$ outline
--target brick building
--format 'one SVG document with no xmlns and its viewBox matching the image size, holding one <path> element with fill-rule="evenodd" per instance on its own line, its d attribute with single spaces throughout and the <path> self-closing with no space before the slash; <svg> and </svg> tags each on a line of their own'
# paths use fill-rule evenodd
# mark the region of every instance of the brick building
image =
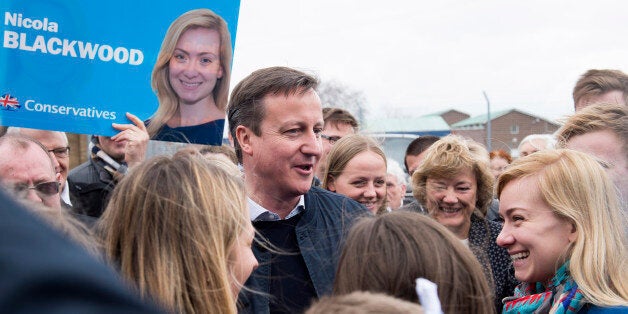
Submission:
<svg viewBox="0 0 628 314">
<path fill-rule="evenodd" d="M 553 134 L 560 126 L 559 124 L 531 114 L 523 112 L 517 109 L 510 109 L 491 113 L 491 150 L 502 149 L 514 156 L 518 156 L 517 148 L 521 140 L 530 134 Z M 474 140 L 487 146 L 487 115 L 485 114 L 460 121 L 451 125 L 452 134 L 457 134 Z"/>
<path fill-rule="evenodd" d="M 451 110 L 442 111 L 423 116 L 426 117 L 434 116 L 438 116 L 442 117 L 444 121 L 445 120 L 447 124 L 451 126 L 451 125 L 466 119 L 470 118 L 470 115 L 466 113 L 453 109 L 449 109 Z"/>
</svg>

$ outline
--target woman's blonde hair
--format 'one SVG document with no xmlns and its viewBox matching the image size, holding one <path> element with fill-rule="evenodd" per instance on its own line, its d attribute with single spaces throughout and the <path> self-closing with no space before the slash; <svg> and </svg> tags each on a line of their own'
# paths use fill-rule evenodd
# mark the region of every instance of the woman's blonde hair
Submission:
<svg viewBox="0 0 628 314">
<path fill-rule="evenodd" d="M 350 230 L 340 258 L 334 285 L 334 295 L 341 295 L 357 291 L 367 291 L 383 293 L 415 303 L 419 302 L 415 287 L 415 279 L 421 277 L 429 280 L 437 284 L 439 297 L 444 313 L 494 313 L 495 309 L 492 294 L 481 266 L 471 251 L 445 227 L 429 217 L 418 213 L 401 211 L 395 211 L 375 217 L 366 217 L 359 219 Z"/>
<path fill-rule="evenodd" d="M 387 159 L 385 154 L 375 139 L 369 136 L 361 134 L 352 134 L 343 137 L 335 143 L 327 156 L 326 165 L 323 177 L 321 187 L 327 189 L 330 181 L 341 175 L 349 162 L 358 154 L 369 151 L 378 155 L 382 158 L 385 170 L 387 167 Z M 381 208 L 378 209 L 378 213 L 385 211 L 386 207 L 385 201 Z M 387 174 L 384 171 L 384 176 Z"/>
<path fill-rule="evenodd" d="M 100 221 L 99 228 L 106 254 L 119 268 L 123 276 L 136 286 L 143 297 L 153 299 L 170 311 L 188 313 L 236 313 L 236 305 L 231 286 L 234 281 L 228 259 L 231 250 L 240 235 L 250 223 L 247 208 L 243 182 L 236 166 L 227 161 L 188 154 L 179 154 L 171 158 L 162 156 L 152 159 L 132 170 L 115 188 L 110 201 Z"/>
<path fill-rule="evenodd" d="M 413 193 L 415 198 L 422 204 L 427 204 L 427 199 L 426 182 L 428 178 L 445 178 L 454 176 L 458 173 L 467 169 L 472 170 L 477 182 L 476 202 L 475 206 L 485 218 L 487 210 L 493 198 L 494 177 L 490 170 L 488 153 L 481 145 L 456 135 L 448 135 L 435 142 L 427 151 L 425 159 L 412 175 Z"/>
<path fill-rule="evenodd" d="M 178 17 L 169 27 L 162 43 L 157 60 L 152 72 L 151 86 L 158 98 L 159 106 L 146 129 L 151 138 L 157 134 L 164 124 L 179 111 L 179 100 L 169 81 L 169 63 L 173 55 L 178 41 L 185 31 L 196 28 L 205 28 L 218 31 L 220 38 L 220 63 L 223 74 L 221 78 L 217 80 L 213 93 L 214 101 L 218 109 L 225 111 L 227 105 L 232 59 L 232 52 L 231 37 L 226 23 L 223 18 L 208 9 L 195 9 L 187 12 Z"/>
<path fill-rule="evenodd" d="M 626 218 L 620 208 L 618 194 L 600 162 L 584 153 L 563 149 L 557 150 L 544 150 L 516 160 L 510 166 L 499 178 L 496 191 L 500 196 L 505 186 L 514 180 L 529 177 L 536 178 L 542 199 L 551 207 L 555 215 L 570 222 L 577 231 L 577 238 L 572 245 L 569 255 L 570 264 L 569 268 L 571 275 L 589 302 L 602 306 L 628 305 L 628 243 L 626 237 Z"/>
</svg>

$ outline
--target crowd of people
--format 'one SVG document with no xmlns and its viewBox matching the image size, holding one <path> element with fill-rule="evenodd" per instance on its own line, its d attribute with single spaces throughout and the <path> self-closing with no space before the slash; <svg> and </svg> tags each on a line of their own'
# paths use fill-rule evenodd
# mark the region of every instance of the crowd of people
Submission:
<svg viewBox="0 0 628 314">
<path fill-rule="evenodd" d="M 619 313 L 628 311 L 628 105 L 628 79 L 619 71 L 607 71 L 625 85 L 609 90 L 590 86 L 607 72 L 596 70 L 588 71 L 577 84 L 574 99 L 576 110 L 556 134 L 531 135 L 520 143 L 517 159 L 504 151 L 488 152 L 481 144 L 456 135 L 419 137 L 408 146 L 403 166 L 387 158 L 378 140 L 360 132 L 358 121 L 347 110 L 321 107 L 315 76 L 287 67 L 268 67 L 253 72 L 234 87 L 227 104 L 226 94 L 231 52 L 221 21 L 205 10 L 196 10 L 175 20 L 163 44 L 152 80 L 163 107 L 147 123 L 128 113 L 131 124 L 113 125 L 120 132 L 113 137 L 93 136 L 89 162 L 69 170 L 69 145 L 64 132 L 10 128 L 0 139 L 0 197 L 6 208 L 0 211 L 0 271 L 4 282 L 0 287 L 0 307 L 4 312 L 229 313 L 340 313 Z M 147 142 L 185 130 L 183 136 L 190 139 L 203 132 L 189 126 L 223 124 L 226 117 L 232 146 L 200 146 L 191 144 L 173 155 L 146 158 Z M 195 82 L 192 63 L 205 61 L 185 42 L 203 38 L 220 61 L 203 65 L 204 93 L 191 93 L 188 87 Z M 407 184 L 412 187 L 414 200 L 403 201 Z M 209 115 L 198 116 L 197 110 L 213 108 Z"/>
</svg>

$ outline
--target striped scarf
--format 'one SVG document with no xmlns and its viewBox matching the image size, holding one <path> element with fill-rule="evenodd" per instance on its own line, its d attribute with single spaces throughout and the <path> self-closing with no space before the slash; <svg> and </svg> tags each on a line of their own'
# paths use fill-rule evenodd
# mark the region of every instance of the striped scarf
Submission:
<svg viewBox="0 0 628 314">
<path fill-rule="evenodd" d="M 569 260 L 558 269 L 554 277 L 547 283 L 546 288 L 540 283 L 531 284 L 527 283 L 523 283 L 516 287 L 513 297 L 504 298 L 504 307 L 502 313 L 509 314 L 538 313 L 577 313 L 587 302 L 581 291 L 578 287 L 576 283 L 571 277 L 569 273 Z"/>
</svg>

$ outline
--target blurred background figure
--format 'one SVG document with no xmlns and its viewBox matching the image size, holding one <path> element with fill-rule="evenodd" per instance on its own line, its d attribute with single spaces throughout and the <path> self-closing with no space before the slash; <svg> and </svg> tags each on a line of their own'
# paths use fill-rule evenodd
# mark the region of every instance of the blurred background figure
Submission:
<svg viewBox="0 0 628 314">
<path fill-rule="evenodd" d="M 499 175 L 503 172 L 512 161 L 510 154 L 503 150 L 494 150 L 489 153 L 491 171 L 496 179 L 497 179 Z"/>
<path fill-rule="evenodd" d="M 575 111 L 577 112 L 589 105 L 599 103 L 608 103 L 624 105 L 628 105 L 628 75 L 619 70 L 601 69 L 591 69 L 586 72 L 580 77 L 575 86 L 573 92 L 573 96 Z"/>
<path fill-rule="evenodd" d="M 497 239 L 497 243 L 508 250 L 513 263 L 516 277 L 522 284 L 515 289 L 514 297 L 507 299 L 503 309 L 505 313 L 624 313 L 628 312 L 628 247 L 625 216 L 621 212 L 616 191 L 600 163 L 586 154 L 577 151 L 560 149 L 543 151 L 517 160 L 500 176 L 497 191 L 500 201 L 500 213 L 504 218 L 504 226 Z"/>
<path fill-rule="evenodd" d="M 404 199 L 407 186 L 407 177 L 405 173 L 401 167 L 398 162 L 390 158 L 387 158 L 387 166 L 386 185 L 387 201 L 388 211 L 395 210 L 399 209 L 403 204 Z"/>
<path fill-rule="evenodd" d="M 346 110 L 340 108 L 326 107 L 322 109 L 323 114 L 324 126 L 321 136 L 322 140 L 322 153 L 316 168 L 316 170 L 314 182 L 316 186 L 319 186 L 323 177 L 325 171 L 327 156 L 335 143 L 341 138 L 347 135 L 357 133 L 359 128 L 359 124 L 354 116 Z"/>
<path fill-rule="evenodd" d="M 539 151 L 547 149 L 553 149 L 556 143 L 556 139 L 550 134 L 530 134 L 523 139 L 519 144 L 518 149 L 519 157 L 524 157 L 533 153 Z"/>
<path fill-rule="evenodd" d="M 236 297 L 242 286 L 257 265 L 257 261 L 251 250 L 254 230 L 249 218 L 243 181 L 240 172 L 234 164 L 223 159 L 186 154 L 179 154 L 172 157 L 156 157 L 136 168 L 116 186 L 106 210 L 101 218 L 99 229 L 106 254 L 120 270 L 124 278 L 134 285 L 145 299 L 155 300 L 169 312 L 186 313 L 236 313 Z"/>
<path fill-rule="evenodd" d="M 458 239 L 470 248 L 482 266 L 487 279 L 493 288 L 495 309 L 501 309 L 501 300 L 505 297 L 511 295 L 517 282 L 512 273 L 512 265 L 507 250 L 496 245 L 495 240 L 501 229 L 501 224 L 485 218 L 493 197 L 494 177 L 489 169 L 488 152 L 479 144 L 455 135 L 449 135 L 442 138 L 428 149 L 426 157 L 413 176 L 412 180 L 414 196 L 420 203 L 424 204 L 429 215 L 456 235 Z"/>
<path fill-rule="evenodd" d="M 341 254 L 334 286 L 334 296 L 342 295 L 358 291 L 368 291 L 376 293 L 384 293 L 410 302 L 419 303 L 415 280 L 419 278 L 424 278 L 436 284 L 438 289 L 438 296 L 444 313 L 495 313 L 492 294 L 481 266 L 471 252 L 447 229 L 427 216 L 412 212 L 396 211 L 379 216 L 362 218 L 351 228 Z"/>
<path fill-rule="evenodd" d="M 345 295 L 331 296 L 327 296 L 322 298 L 311 306 L 304 314 L 420 314 L 424 313 L 423 309 L 420 305 L 381 293 L 374 293 L 363 291 L 357 291 Z"/>
<path fill-rule="evenodd" d="M 415 139 L 409 144 L 406 150 L 404 160 L 405 168 L 410 177 L 410 181 L 414 172 L 425 157 L 427 149 L 433 144 L 439 140 L 440 138 L 436 136 L 426 135 Z M 411 199 L 406 199 L 405 204 L 400 209 L 413 212 L 426 213 L 426 211 L 423 204 L 420 204 L 414 197 Z M 412 187 L 411 183 L 409 187 Z"/>
<path fill-rule="evenodd" d="M 113 127 L 121 132 L 111 137 L 94 135 L 91 139 L 90 148 L 90 157 L 88 161 L 76 167 L 69 172 L 68 181 L 73 210 L 78 213 L 92 217 L 99 218 L 106 207 L 111 192 L 119 180 L 127 173 L 128 169 L 136 166 L 143 162 L 145 158 L 149 137 L 143 121 L 128 112 L 126 116 L 133 124 L 113 124 Z"/>
<path fill-rule="evenodd" d="M 584 152 L 602 160 L 606 163 L 606 170 L 620 193 L 622 198 L 621 205 L 628 214 L 628 106 L 617 104 L 593 104 L 579 111 L 568 119 L 557 133 L 557 137 L 560 141 L 559 145 L 562 147 Z"/>
<path fill-rule="evenodd" d="M 407 147 L 404 160 L 407 173 L 411 176 L 418 167 L 422 161 L 425 157 L 425 153 L 430 146 L 440 139 L 439 137 L 430 135 L 425 135 L 417 138 L 412 141 Z"/>
<path fill-rule="evenodd" d="M 322 187 L 330 191 L 344 195 L 355 200 L 363 205 L 373 214 L 385 212 L 386 208 L 386 157 L 379 145 L 374 139 L 366 135 L 358 134 L 352 134 L 342 138 L 333 146 L 328 156 L 326 170 L 323 178 Z"/>
</svg>

